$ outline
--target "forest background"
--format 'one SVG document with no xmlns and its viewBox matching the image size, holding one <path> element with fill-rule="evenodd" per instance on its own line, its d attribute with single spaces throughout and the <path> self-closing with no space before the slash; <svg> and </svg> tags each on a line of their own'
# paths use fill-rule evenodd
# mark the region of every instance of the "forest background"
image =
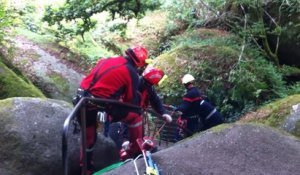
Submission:
<svg viewBox="0 0 300 175">
<path fill-rule="evenodd" d="M 234 121 L 244 114 L 277 99 L 300 93 L 300 69 L 299 53 L 293 51 L 299 49 L 300 33 L 300 3 L 296 0 L 259 0 L 255 1 L 241 0 L 224 1 L 220 0 L 186 0 L 182 1 L 170 0 L 160 1 L 154 0 L 134 1 L 130 0 L 126 1 L 69 0 L 65 1 L 54 0 L 43 2 L 36 0 L 27 1 L 13 0 L 1 0 L 0 9 L 0 36 L 1 46 L 8 48 L 11 44 L 10 39 L 17 36 L 23 36 L 52 50 L 54 45 L 58 45 L 64 48 L 65 56 L 60 58 L 76 65 L 78 72 L 86 73 L 101 58 L 121 54 L 127 48 L 135 44 L 142 44 L 149 49 L 150 57 L 154 59 L 154 65 L 164 70 L 168 77 L 158 89 L 165 103 L 175 105 L 179 103 L 184 92 L 180 79 L 184 73 L 195 74 L 197 85 L 210 99 L 226 117 L 227 121 Z M 9 65 L 14 71 L 14 65 Z"/>
</svg>

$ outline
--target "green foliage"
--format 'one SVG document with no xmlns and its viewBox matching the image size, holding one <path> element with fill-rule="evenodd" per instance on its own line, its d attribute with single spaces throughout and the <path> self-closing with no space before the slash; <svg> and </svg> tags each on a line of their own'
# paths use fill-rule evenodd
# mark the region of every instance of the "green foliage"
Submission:
<svg viewBox="0 0 300 175">
<path fill-rule="evenodd" d="M 256 43 L 259 48 L 263 48 L 262 50 L 266 57 L 276 65 L 279 66 L 278 49 L 282 43 L 284 46 L 285 35 L 295 29 L 293 22 L 300 13 L 300 5 L 298 0 L 284 1 L 286 0 L 270 1 L 262 1 L 236 0 L 232 2 L 242 12 L 235 14 L 235 19 L 239 19 L 239 24 L 231 27 L 231 29 L 241 34 L 246 38 L 249 38 L 256 42 Z M 277 43 L 270 44 L 272 40 L 275 42 L 278 38 Z M 239 26 L 246 21 L 246 26 Z M 243 34 L 239 32 L 242 27 L 243 29 Z M 237 22 L 233 17 L 233 21 Z M 295 33 L 294 36 L 298 36 Z M 244 8 L 246 10 L 241 10 Z"/>
<path fill-rule="evenodd" d="M 219 0 L 187 0 L 183 1 L 167 0 L 164 8 L 169 11 L 169 25 L 166 31 L 166 36 L 171 36 L 178 33 L 187 28 L 192 27 L 206 26 L 207 25 L 225 27 L 238 34 L 248 42 L 254 41 L 259 49 L 260 49 L 267 59 L 271 60 L 275 65 L 279 66 L 278 50 L 277 43 L 270 44 L 269 37 L 272 37 L 275 42 L 277 37 L 281 37 L 287 30 L 291 31 L 291 26 L 297 26 L 293 22 L 299 16 L 300 8 L 299 0 L 293 0 L 287 1 L 283 0 L 273 1 L 266 1 L 260 0 L 256 1 L 248 0 L 233 0 L 229 1 Z M 163 48 L 169 48 L 168 41 L 165 41 Z M 283 40 L 277 40 L 281 42 Z"/>
<path fill-rule="evenodd" d="M 287 87 L 286 92 L 285 94 L 290 95 L 296 94 L 300 94 L 300 82 L 295 81 L 291 80 L 291 81 L 289 80 L 290 78 L 293 79 L 293 77 L 299 77 L 300 73 L 300 69 L 299 68 L 285 65 L 279 69 L 285 80 L 286 78 L 287 83 Z"/>
<path fill-rule="evenodd" d="M 284 90 L 284 82 L 282 81 L 282 77 L 280 73 L 273 66 L 263 59 L 264 58 L 259 57 L 254 60 L 253 59 L 244 61 L 240 63 L 238 68 L 231 70 L 229 80 L 229 82 L 234 85 L 230 91 L 231 96 L 230 100 L 235 101 L 241 106 L 245 106 L 249 101 L 257 105 L 261 104 L 266 101 L 272 99 L 279 97 Z"/>
<path fill-rule="evenodd" d="M 298 82 L 288 87 L 287 92 L 288 95 L 300 94 L 300 82 Z"/>
<path fill-rule="evenodd" d="M 63 6 L 58 8 L 54 8 L 50 6 L 47 7 L 43 20 L 47 22 L 51 26 L 57 24 L 58 26 L 58 30 L 62 32 L 61 37 L 65 36 L 66 33 L 71 36 L 76 35 L 80 35 L 84 40 L 84 33 L 89 31 L 96 26 L 96 21 L 92 20 L 92 16 L 98 13 L 105 12 L 109 12 L 111 19 L 120 18 L 127 20 L 134 18 L 138 18 L 139 19 L 144 16 L 147 10 L 154 10 L 160 5 L 159 1 L 147 0 L 142 1 L 138 0 L 138 1 L 133 0 L 121 1 L 116 0 L 114 1 L 105 1 L 83 0 L 67 0 Z M 75 27 L 69 28 L 64 27 L 66 22 L 75 22 Z M 120 27 L 120 29 L 124 29 L 124 27 Z"/>
<path fill-rule="evenodd" d="M 187 0 L 183 1 L 173 0 L 167 0 L 164 5 L 163 8 L 169 11 L 169 20 L 171 23 L 175 21 L 177 24 L 189 26 L 189 27 L 194 26 L 203 26 L 203 25 L 207 19 L 217 14 L 224 3 L 226 1 L 222 0 Z"/>
<path fill-rule="evenodd" d="M 280 72 L 285 76 L 296 75 L 300 75 L 300 68 L 290 66 L 284 65 L 280 68 Z"/>
<path fill-rule="evenodd" d="M 217 30 L 207 30 L 204 29 L 200 30 L 188 31 L 179 37 L 173 37 L 173 42 L 171 51 L 160 56 L 155 64 L 165 70 L 169 78 L 159 87 L 160 91 L 164 94 L 167 102 L 173 104 L 178 104 L 184 92 L 183 86 L 180 83 L 180 78 L 186 73 L 190 73 L 194 75 L 196 79 L 195 84 L 198 87 L 208 96 L 210 100 L 224 115 L 228 121 L 235 121 L 243 114 L 273 99 L 278 98 L 286 94 L 286 89 L 281 73 L 260 54 L 260 52 L 250 45 L 246 45 L 244 53 L 240 60 L 240 46 L 242 42 L 240 38 L 223 33 Z"/>
<path fill-rule="evenodd" d="M 184 70 L 178 68 L 183 64 L 177 63 L 174 59 L 175 55 L 176 57 L 176 52 L 171 52 L 161 55 L 156 59 L 157 63 L 155 66 L 160 68 L 163 69 L 168 76 L 168 77 L 170 77 L 163 81 L 164 82 L 158 86 L 160 87 L 157 88 L 159 92 L 163 95 L 164 103 L 171 104 L 178 104 L 179 101 L 184 93 L 184 90 L 181 84 L 179 83 Z"/>
<path fill-rule="evenodd" d="M 0 45 L 3 44 L 4 40 L 3 42 L 5 36 L 7 35 L 7 32 L 4 30 L 12 24 L 12 20 L 10 15 L 7 10 L 4 2 L 1 2 L 0 5 Z"/>
<path fill-rule="evenodd" d="M 77 37 L 73 40 L 67 43 L 68 47 L 70 48 L 72 52 L 77 53 L 83 57 L 85 63 L 83 64 L 92 65 L 90 66 L 95 65 L 96 62 L 101 58 L 107 57 L 112 55 L 113 54 L 102 47 L 101 47 L 96 43 L 91 35 L 87 35 L 86 40 L 85 42 L 81 40 Z M 105 45 L 103 42 L 102 45 Z"/>
<path fill-rule="evenodd" d="M 33 5 L 28 4 L 25 8 L 18 10 L 17 13 L 18 13 L 21 20 L 22 20 L 25 27 L 27 29 L 31 31 L 36 33 L 41 30 L 40 27 L 40 23 L 36 18 L 36 13 L 38 13 L 38 12 L 35 6 Z"/>
<path fill-rule="evenodd" d="M 257 123 L 261 123 L 266 124 L 273 127 L 282 129 L 283 124 L 284 126 L 285 121 L 290 114 L 291 114 L 291 110 L 293 106 L 300 103 L 300 95 L 296 93 L 296 95 L 287 96 L 287 97 L 277 100 L 271 103 L 269 103 L 261 107 L 256 114 L 258 117 L 253 119 L 249 119 L 252 120 Z M 295 128 L 290 131 L 295 136 L 299 137 L 299 133 L 295 133 L 300 130 L 299 129 L 299 121 L 295 123 Z"/>
</svg>

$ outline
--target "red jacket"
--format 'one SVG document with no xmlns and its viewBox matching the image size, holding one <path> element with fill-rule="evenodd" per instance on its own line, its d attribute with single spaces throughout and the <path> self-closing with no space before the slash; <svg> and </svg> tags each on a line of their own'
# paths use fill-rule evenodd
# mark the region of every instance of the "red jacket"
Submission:
<svg viewBox="0 0 300 175">
<path fill-rule="evenodd" d="M 141 94 L 141 102 L 140 104 L 142 108 L 147 108 L 150 102 L 152 108 L 158 113 L 162 115 L 166 112 L 163 106 L 162 102 L 157 94 L 155 89 L 154 86 L 148 83 L 142 78 L 140 78 L 139 87 L 139 91 Z"/>
<path fill-rule="evenodd" d="M 113 99 L 120 99 L 126 102 L 134 104 L 138 104 L 137 90 L 138 86 L 138 77 L 136 68 L 133 66 L 132 62 L 123 57 L 119 56 L 120 57 L 116 57 L 105 59 L 101 59 L 86 77 L 82 80 L 80 84 L 81 88 L 85 89 L 89 89 L 89 92 L 96 97 L 106 98 Z M 95 83 L 90 87 L 91 82 L 92 83 L 93 79 L 96 79 Z"/>
</svg>

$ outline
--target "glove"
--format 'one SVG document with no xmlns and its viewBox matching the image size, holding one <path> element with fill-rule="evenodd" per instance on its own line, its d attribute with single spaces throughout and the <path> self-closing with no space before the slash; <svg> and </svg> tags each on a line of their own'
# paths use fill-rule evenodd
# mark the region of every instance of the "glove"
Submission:
<svg viewBox="0 0 300 175">
<path fill-rule="evenodd" d="M 175 110 L 176 108 L 176 107 L 172 105 L 168 105 L 167 107 L 172 108 L 170 109 Z"/>
<path fill-rule="evenodd" d="M 179 128 L 185 129 L 187 126 L 187 120 L 186 119 L 182 119 L 180 116 L 177 120 L 177 122 L 176 122 Z"/>
<path fill-rule="evenodd" d="M 183 113 L 180 111 L 175 111 L 180 117 Z"/>
<path fill-rule="evenodd" d="M 124 141 L 122 144 L 122 149 L 126 150 L 124 151 L 129 150 L 130 146 L 130 142 L 128 141 Z"/>
<path fill-rule="evenodd" d="M 168 123 L 171 123 L 172 121 L 172 117 L 168 114 L 163 114 L 162 117 L 164 120 L 165 121 Z"/>
</svg>

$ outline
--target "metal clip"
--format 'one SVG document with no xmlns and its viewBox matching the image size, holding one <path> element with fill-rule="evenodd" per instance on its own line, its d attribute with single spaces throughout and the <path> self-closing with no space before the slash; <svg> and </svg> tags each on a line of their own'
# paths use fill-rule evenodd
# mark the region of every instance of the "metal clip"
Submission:
<svg viewBox="0 0 300 175">
<path fill-rule="evenodd" d="M 97 114 L 97 117 L 99 122 L 104 124 L 107 120 L 107 114 L 108 113 L 104 112 L 99 111 Z"/>
</svg>

